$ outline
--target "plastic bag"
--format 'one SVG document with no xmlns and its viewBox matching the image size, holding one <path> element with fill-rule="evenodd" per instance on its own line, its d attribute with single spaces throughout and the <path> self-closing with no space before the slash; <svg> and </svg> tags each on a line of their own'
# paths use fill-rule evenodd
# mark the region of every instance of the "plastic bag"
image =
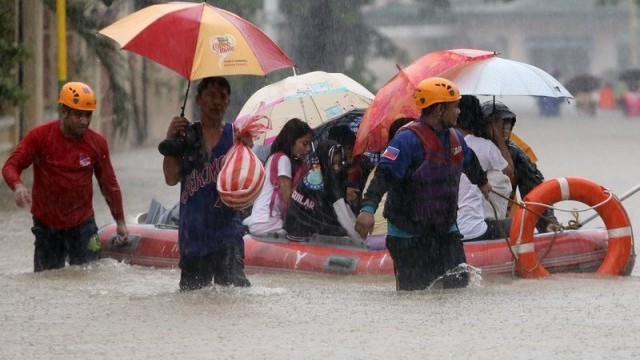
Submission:
<svg viewBox="0 0 640 360">
<path fill-rule="evenodd" d="M 251 148 L 237 138 L 247 135 L 254 138 L 263 132 L 267 131 L 270 126 L 269 118 L 256 116 L 248 120 L 237 129 L 236 140 L 233 146 L 226 155 L 225 162 L 221 169 L 217 179 L 217 189 L 221 199 L 224 204 L 232 208 L 239 209 L 243 209 L 252 205 L 260 193 L 266 177 L 266 173 L 263 165 L 257 155 L 253 152 Z M 269 122 L 266 126 L 258 122 L 260 119 L 265 119 Z"/>
</svg>

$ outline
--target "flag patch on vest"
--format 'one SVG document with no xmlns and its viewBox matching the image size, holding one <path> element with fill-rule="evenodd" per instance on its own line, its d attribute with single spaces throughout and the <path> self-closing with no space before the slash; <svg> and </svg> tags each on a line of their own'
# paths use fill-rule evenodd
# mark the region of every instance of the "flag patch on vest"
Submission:
<svg viewBox="0 0 640 360">
<path fill-rule="evenodd" d="M 383 157 L 393 161 L 396 160 L 397 156 L 398 156 L 400 151 L 396 148 L 391 146 L 388 146 L 382 156 Z"/>
</svg>

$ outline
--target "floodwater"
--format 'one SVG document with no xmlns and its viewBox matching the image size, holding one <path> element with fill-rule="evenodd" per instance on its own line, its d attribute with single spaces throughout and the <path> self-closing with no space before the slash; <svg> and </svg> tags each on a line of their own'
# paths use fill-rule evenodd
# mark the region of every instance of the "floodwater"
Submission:
<svg viewBox="0 0 640 360">
<path fill-rule="evenodd" d="M 546 279 L 526 280 L 504 276 L 475 275 L 469 288 L 397 293 L 392 277 L 353 277 L 284 273 L 249 274 L 254 286 L 246 289 L 216 287 L 190 293 L 178 293 L 179 271 L 132 266 L 105 259 L 85 267 L 76 266 L 37 274 L 32 273 L 33 236 L 30 232 L 30 215 L 12 204 L 8 188 L 0 187 L 0 289 L 0 359 L 330 359 L 391 359 L 414 358 L 447 359 L 621 359 L 640 358 L 638 338 L 640 331 L 640 270 L 636 269 L 630 277 L 598 278 L 591 274 L 555 274 Z M 640 182 L 640 167 L 636 158 L 640 152 L 640 118 L 628 119 L 615 112 L 586 118 L 568 107 L 561 118 L 539 118 L 528 101 L 504 99 L 519 114 L 515 130 L 532 145 L 540 159 L 539 166 L 546 177 L 581 176 L 595 180 L 620 196 Z M 126 214 L 131 220 L 146 209 L 152 197 L 169 207 L 178 199 L 177 189 L 165 186 L 161 175 L 161 158 L 154 148 L 114 154 L 113 161 L 123 190 Z M 640 193 L 624 201 L 636 231 L 640 220 Z M 99 227 L 112 221 L 103 199 L 96 191 L 95 202 Z M 587 225 L 600 226 L 597 220 Z"/>
</svg>

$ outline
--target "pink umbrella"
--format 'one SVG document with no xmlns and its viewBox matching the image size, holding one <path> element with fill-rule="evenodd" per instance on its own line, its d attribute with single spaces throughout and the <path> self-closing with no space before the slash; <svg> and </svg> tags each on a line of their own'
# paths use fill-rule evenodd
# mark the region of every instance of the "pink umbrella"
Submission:
<svg viewBox="0 0 640 360">
<path fill-rule="evenodd" d="M 496 52 L 472 49 L 452 49 L 433 52 L 427 54 L 399 72 L 390 80 L 380 88 L 373 101 L 363 116 L 357 135 L 354 154 L 362 153 L 367 151 L 376 152 L 383 150 L 388 142 L 388 129 L 393 121 L 401 117 L 419 117 L 419 111 L 415 105 L 413 98 L 414 91 L 421 80 L 430 77 L 437 76 L 446 70 L 462 63 L 477 61 L 495 56 Z"/>
</svg>

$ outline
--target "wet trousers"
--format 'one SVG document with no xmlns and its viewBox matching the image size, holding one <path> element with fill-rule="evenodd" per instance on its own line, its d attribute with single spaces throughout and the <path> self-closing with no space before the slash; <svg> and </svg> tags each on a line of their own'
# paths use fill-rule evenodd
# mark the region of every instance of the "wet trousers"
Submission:
<svg viewBox="0 0 640 360">
<path fill-rule="evenodd" d="M 456 269 L 458 265 L 466 262 L 466 258 L 461 240 L 461 234 L 457 233 L 429 234 L 411 238 L 402 238 L 387 235 L 386 244 L 394 263 L 394 268 L 397 290 L 423 290 L 429 287 L 433 282 L 442 277 L 441 281 L 443 288 L 452 288 L 467 287 L 469 279 L 468 272 Z"/>
<path fill-rule="evenodd" d="M 34 218 L 31 230 L 35 236 L 34 265 L 34 272 L 38 272 L 46 270 L 64 268 L 67 256 L 71 265 L 77 265 L 98 259 L 99 255 L 100 245 L 99 239 L 97 234 L 98 230 L 95 220 L 92 216 L 83 223 L 76 227 L 64 230 L 55 230 L 50 228 L 40 221 Z"/>
<path fill-rule="evenodd" d="M 181 291 L 188 291 L 200 289 L 213 283 L 224 286 L 229 286 L 248 287 L 251 285 L 244 272 L 244 241 L 227 244 L 210 254 L 202 256 L 181 256 L 179 264 L 181 271 L 181 276 L 179 287 Z"/>
</svg>

